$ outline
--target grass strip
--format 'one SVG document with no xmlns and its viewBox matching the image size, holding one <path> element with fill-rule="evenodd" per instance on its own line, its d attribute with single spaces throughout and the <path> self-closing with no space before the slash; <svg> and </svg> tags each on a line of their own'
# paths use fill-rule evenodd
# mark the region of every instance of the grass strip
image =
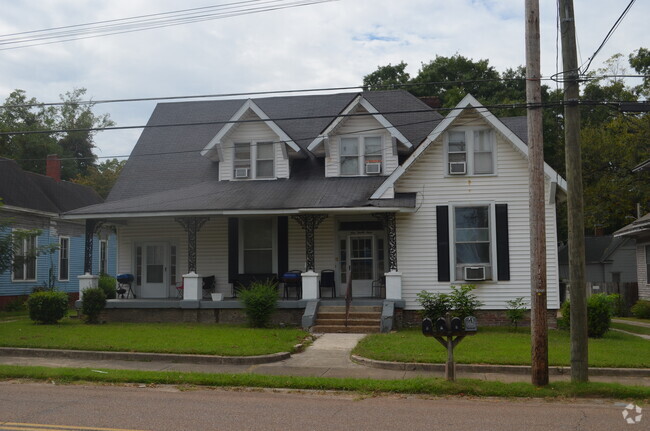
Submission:
<svg viewBox="0 0 650 431">
<path fill-rule="evenodd" d="M 0 365 L 0 379 L 25 379 L 51 381 L 65 383 L 90 382 L 128 384 L 126 383 L 184 385 L 210 387 L 245 387 L 345 391 L 373 394 L 422 394 L 438 396 L 452 395 L 461 396 L 495 397 L 554 398 L 601 398 L 633 400 L 637 402 L 647 402 L 650 398 L 650 387 L 633 386 L 605 383 L 595 383 L 575 384 L 567 382 L 557 382 L 541 388 L 536 387 L 528 383 L 509 383 L 464 379 L 452 383 L 440 378 L 418 378 L 399 380 L 383 380 L 348 378 L 273 376 L 250 374 L 219 374 L 99 369 L 100 373 L 89 369 L 57 368 Z"/>
<path fill-rule="evenodd" d="M 279 328 L 262 329 L 246 327 L 239 325 L 188 323 L 110 323 L 95 325 L 85 324 L 77 319 L 65 319 L 54 325 L 45 325 L 37 324 L 24 317 L 18 317 L 13 320 L 6 320 L 0 324 L 0 347 L 11 347 L 137 352 L 217 355 L 224 356 L 251 356 L 294 351 L 294 346 L 304 341 L 310 335 L 301 329 Z"/>
<path fill-rule="evenodd" d="M 528 328 L 520 328 L 516 332 L 508 328 L 480 327 L 476 336 L 467 337 L 454 349 L 454 357 L 457 363 L 468 364 L 519 365 L 531 365 L 530 333 Z M 361 340 L 353 351 L 354 354 L 372 359 L 397 362 L 442 363 L 446 362 L 446 351 L 435 339 L 423 336 L 419 329 L 409 329 L 387 334 L 372 334 Z M 610 330 L 603 338 L 597 339 L 589 338 L 589 365 L 593 367 L 650 368 L 650 342 L 641 338 Z M 569 331 L 548 330 L 549 364 L 553 366 L 570 366 L 570 342 Z"/>
<path fill-rule="evenodd" d="M 640 334 L 650 335 L 650 327 L 646 327 L 630 324 L 626 324 L 622 323 L 612 322 L 611 325 L 612 328 L 623 330 L 629 332 Z"/>
</svg>

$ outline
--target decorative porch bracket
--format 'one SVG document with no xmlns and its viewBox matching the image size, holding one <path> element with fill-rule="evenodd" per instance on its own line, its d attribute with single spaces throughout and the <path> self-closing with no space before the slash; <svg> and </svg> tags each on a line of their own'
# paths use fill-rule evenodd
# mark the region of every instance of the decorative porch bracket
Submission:
<svg viewBox="0 0 650 431">
<path fill-rule="evenodd" d="M 396 226 L 396 214 L 392 212 L 388 212 L 386 213 L 372 213 L 373 216 L 381 221 L 387 233 L 388 245 L 388 250 L 389 272 L 398 272 L 397 261 Z"/>
<path fill-rule="evenodd" d="M 292 218 L 298 222 L 305 231 L 306 247 L 306 271 L 315 271 L 314 235 L 315 231 L 318 227 L 328 216 L 324 214 L 301 214 L 299 215 L 293 215 Z"/>
<path fill-rule="evenodd" d="M 188 237 L 188 273 L 196 273 L 196 237 L 198 232 L 205 222 L 209 220 L 209 217 L 179 217 L 174 220 L 179 223 L 187 233 Z"/>
<path fill-rule="evenodd" d="M 102 227 L 106 220 L 94 219 L 86 219 L 85 232 L 85 242 L 84 265 L 84 274 L 92 274 L 93 250 L 93 246 L 94 236 L 100 231 Z"/>
</svg>

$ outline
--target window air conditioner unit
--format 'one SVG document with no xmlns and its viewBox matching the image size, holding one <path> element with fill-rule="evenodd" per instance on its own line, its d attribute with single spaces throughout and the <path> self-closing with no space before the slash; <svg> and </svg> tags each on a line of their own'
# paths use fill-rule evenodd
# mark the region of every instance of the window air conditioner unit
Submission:
<svg viewBox="0 0 650 431">
<path fill-rule="evenodd" d="M 485 274 L 485 266 L 476 266 L 468 267 L 470 266 L 464 268 L 464 279 L 467 281 L 481 281 L 486 279 Z"/>
<path fill-rule="evenodd" d="M 465 175 L 466 173 L 466 162 L 449 162 L 449 174 L 454 175 Z"/>
<path fill-rule="evenodd" d="M 236 168 L 235 171 L 235 178 L 248 178 L 249 176 L 249 168 Z"/>
<path fill-rule="evenodd" d="M 367 174 L 377 174 L 381 173 L 381 163 L 379 162 L 369 162 L 371 163 L 366 163 L 365 168 Z"/>
</svg>

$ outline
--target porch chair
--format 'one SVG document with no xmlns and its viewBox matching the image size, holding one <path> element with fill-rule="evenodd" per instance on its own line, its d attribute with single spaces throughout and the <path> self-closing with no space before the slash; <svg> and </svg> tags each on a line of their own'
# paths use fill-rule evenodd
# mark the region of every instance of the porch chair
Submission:
<svg viewBox="0 0 650 431">
<path fill-rule="evenodd" d="M 386 276 L 382 276 L 372 282 L 372 297 L 377 298 L 385 298 Z"/>
<path fill-rule="evenodd" d="M 321 273 L 319 283 L 319 296 L 323 298 L 322 289 L 325 288 L 331 288 L 331 297 L 335 299 L 336 295 L 335 270 L 322 270 Z"/>
<path fill-rule="evenodd" d="M 184 297 L 184 284 L 181 283 L 181 284 L 175 286 L 177 294 L 176 297 L 178 299 L 183 299 Z"/>
<path fill-rule="evenodd" d="M 302 271 L 298 270 L 291 270 L 284 274 L 282 280 L 284 287 L 284 299 L 289 299 L 289 293 L 291 287 L 295 288 L 296 294 L 296 298 L 299 299 L 302 297 L 302 282 L 301 277 Z"/>
<path fill-rule="evenodd" d="M 203 277 L 202 280 L 202 298 L 205 299 L 211 299 L 211 293 L 215 292 L 216 283 L 216 279 L 214 275 L 213 276 Z"/>
</svg>

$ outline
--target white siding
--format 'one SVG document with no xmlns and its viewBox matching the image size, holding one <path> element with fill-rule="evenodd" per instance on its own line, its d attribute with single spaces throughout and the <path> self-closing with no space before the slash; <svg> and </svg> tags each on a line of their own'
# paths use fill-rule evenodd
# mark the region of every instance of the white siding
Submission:
<svg viewBox="0 0 650 431">
<path fill-rule="evenodd" d="M 650 243 L 646 242 L 637 243 L 637 249 L 636 253 L 637 259 L 637 266 L 638 288 L 639 298 L 642 299 L 650 300 L 650 284 L 648 280 L 647 268 L 646 259 L 646 246 L 650 246 Z"/>
<path fill-rule="evenodd" d="M 221 141 L 223 158 L 220 162 L 220 180 L 227 181 L 233 179 L 233 162 L 234 152 L 233 148 L 235 142 L 270 141 L 275 142 L 274 146 L 275 152 L 275 161 L 274 165 L 276 178 L 289 178 L 289 161 L 284 157 L 283 153 L 282 146 L 286 144 L 280 142 L 280 138 L 265 123 L 261 122 L 242 123 L 235 126 Z M 260 118 L 255 114 L 251 112 L 243 116 L 242 120 L 255 120 Z"/>
<path fill-rule="evenodd" d="M 315 271 L 319 272 L 324 269 L 335 269 L 335 255 L 336 222 L 333 216 L 329 216 L 320 224 L 315 233 L 314 239 L 315 243 Z M 304 271 L 306 263 L 305 248 L 305 232 L 297 222 L 289 217 L 289 231 L 288 235 L 289 249 L 289 270 L 296 269 Z"/>
<path fill-rule="evenodd" d="M 506 307 L 505 301 L 518 297 L 530 300 L 530 265 L 529 198 L 527 160 L 497 132 L 497 175 L 482 177 L 473 176 L 445 177 L 443 146 L 441 137 L 429 147 L 399 180 L 395 188 L 396 192 L 414 192 L 419 194 L 415 212 L 399 214 L 397 219 L 398 261 L 399 269 L 402 274 L 403 295 L 408 309 L 420 308 L 415 297 L 420 290 L 441 291 L 448 290 L 451 284 L 460 284 L 464 282 L 437 282 L 436 217 L 436 206 L 458 203 L 508 203 L 509 242 L 510 252 L 510 280 L 479 283 L 476 293 L 486 309 L 502 309 Z M 548 305 L 550 309 L 559 308 L 558 266 L 556 240 L 555 205 L 546 204 L 547 245 Z M 549 184 L 547 180 L 546 193 L 548 203 Z"/>
<path fill-rule="evenodd" d="M 325 143 L 329 148 L 329 152 L 330 156 L 325 158 L 325 177 L 335 177 L 340 175 L 340 158 L 339 150 L 341 136 L 352 135 L 381 136 L 383 145 L 383 158 L 382 175 L 389 175 L 398 167 L 398 156 L 393 154 L 392 143 L 392 137 L 388 131 L 376 120 L 371 116 L 362 116 L 358 117 L 350 117 L 342 122 Z M 366 112 L 364 109 L 360 109 L 356 112 Z"/>
<path fill-rule="evenodd" d="M 128 273 L 135 274 L 135 265 L 134 248 L 136 243 L 151 242 L 161 242 L 177 246 L 177 275 L 179 283 L 182 275 L 187 273 L 187 235 L 181 225 L 170 218 L 152 218 L 148 219 L 130 219 L 126 225 L 118 227 L 118 273 Z M 227 219 L 223 217 L 213 217 L 204 224 L 197 236 L 197 272 L 203 276 L 216 275 L 217 291 L 230 296 L 230 288 L 227 282 L 228 273 L 227 262 Z M 169 297 L 176 297 L 176 292 L 174 286 L 169 286 Z"/>
</svg>

